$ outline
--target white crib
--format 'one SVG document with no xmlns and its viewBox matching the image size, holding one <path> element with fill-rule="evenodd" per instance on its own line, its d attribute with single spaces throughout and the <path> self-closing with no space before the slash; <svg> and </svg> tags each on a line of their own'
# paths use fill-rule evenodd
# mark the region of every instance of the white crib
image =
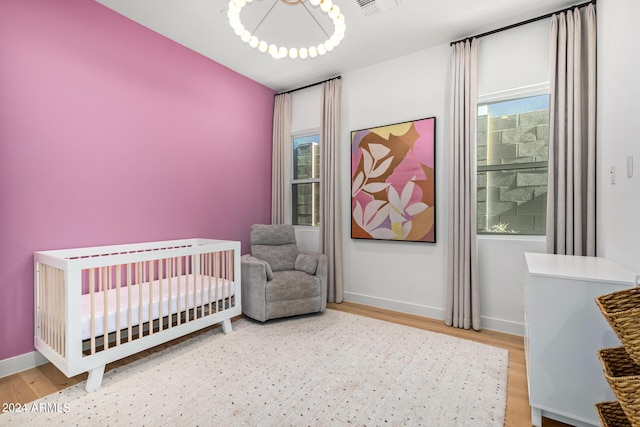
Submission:
<svg viewBox="0 0 640 427">
<path fill-rule="evenodd" d="M 38 252 L 34 254 L 35 276 L 35 348 L 68 377 L 84 372 L 89 372 L 85 390 L 94 391 L 100 387 L 106 364 L 220 322 L 224 333 L 231 332 L 231 318 L 241 314 L 240 257 L 240 242 L 203 239 L 180 240 Z"/>
</svg>

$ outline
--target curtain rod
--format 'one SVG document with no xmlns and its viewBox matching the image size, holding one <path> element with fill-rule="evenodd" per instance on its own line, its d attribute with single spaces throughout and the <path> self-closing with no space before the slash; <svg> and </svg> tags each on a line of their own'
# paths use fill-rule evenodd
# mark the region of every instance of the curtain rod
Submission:
<svg viewBox="0 0 640 427">
<path fill-rule="evenodd" d="M 571 6 L 555 12 L 550 13 L 523 21 L 518 23 L 513 24 L 477 35 L 464 38 L 450 43 L 451 46 L 460 42 L 470 40 L 474 38 L 479 38 L 514 28 L 534 22 L 551 17 L 556 14 L 562 13 L 566 12 L 575 8 L 581 8 L 589 5 L 590 4 L 596 5 L 597 0 L 593 0 L 580 4 Z"/>
<path fill-rule="evenodd" d="M 336 79 L 341 79 L 341 76 L 336 76 L 338 77 L 333 77 L 325 80 L 314 83 L 301 87 L 285 91 L 275 94 L 274 96 L 282 94 L 289 93 L 301 90 L 315 86 Z"/>
</svg>

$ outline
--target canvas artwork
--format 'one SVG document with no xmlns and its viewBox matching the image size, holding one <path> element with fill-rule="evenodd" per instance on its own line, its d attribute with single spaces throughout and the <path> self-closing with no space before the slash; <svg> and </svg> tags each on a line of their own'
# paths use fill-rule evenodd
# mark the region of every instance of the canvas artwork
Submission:
<svg viewBox="0 0 640 427">
<path fill-rule="evenodd" d="M 367 129 L 352 131 L 351 138 L 352 223 L 351 228 L 352 238 L 363 239 L 427 242 L 435 243 L 435 117 L 422 119 Z"/>
</svg>

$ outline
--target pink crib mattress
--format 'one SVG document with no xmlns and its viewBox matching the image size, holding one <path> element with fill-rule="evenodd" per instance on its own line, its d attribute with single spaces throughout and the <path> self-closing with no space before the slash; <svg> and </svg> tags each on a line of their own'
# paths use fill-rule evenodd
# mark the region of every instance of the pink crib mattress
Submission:
<svg viewBox="0 0 640 427">
<path fill-rule="evenodd" d="M 135 326 L 149 321 L 150 307 L 153 320 L 160 318 L 160 306 L 163 317 L 190 309 L 203 304 L 215 303 L 235 294 L 234 282 L 223 279 L 217 279 L 217 288 L 215 278 L 211 278 L 211 293 L 209 289 L 209 280 L 206 276 L 202 287 L 200 277 L 196 278 L 191 274 L 171 279 L 171 285 L 166 278 L 161 283 L 157 280 L 151 283 L 151 298 L 149 294 L 149 283 L 130 285 L 130 304 L 129 300 L 129 290 L 126 286 L 121 288 L 119 298 L 120 302 L 119 311 L 117 305 L 118 295 L 116 289 L 107 290 L 107 329 L 109 333 L 115 332 L 118 327 L 117 320 L 119 316 L 121 330 L 128 327 L 129 306 L 131 306 L 131 325 Z M 104 292 L 95 292 L 94 299 L 95 324 L 94 326 L 96 338 L 104 334 L 104 320 L 105 316 L 104 297 Z M 91 294 L 84 294 L 82 298 L 82 340 L 91 338 Z M 142 321 L 140 321 L 139 305 L 142 305 Z M 142 298 L 140 298 L 140 288 L 142 288 Z"/>
</svg>

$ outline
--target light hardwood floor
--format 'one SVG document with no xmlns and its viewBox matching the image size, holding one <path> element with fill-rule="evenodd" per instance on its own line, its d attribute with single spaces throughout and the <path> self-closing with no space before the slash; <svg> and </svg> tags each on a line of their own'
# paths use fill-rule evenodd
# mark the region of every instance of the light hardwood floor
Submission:
<svg viewBox="0 0 640 427">
<path fill-rule="evenodd" d="M 517 336 L 486 330 L 478 332 L 447 327 L 440 321 L 412 315 L 345 302 L 340 304 L 328 304 L 328 308 L 383 320 L 471 340 L 509 350 L 509 364 L 507 394 L 507 402 L 505 426 L 510 427 L 531 426 L 531 420 L 527 386 L 523 338 Z M 48 363 L 8 377 L 0 378 L 0 403 L 27 403 L 85 380 L 87 375 L 83 374 L 70 378 L 65 376 L 52 365 Z M 189 335 L 108 365 L 107 370 L 130 363 L 171 346 L 205 330 Z M 543 417 L 543 427 L 558 427 L 567 425 Z"/>
</svg>

